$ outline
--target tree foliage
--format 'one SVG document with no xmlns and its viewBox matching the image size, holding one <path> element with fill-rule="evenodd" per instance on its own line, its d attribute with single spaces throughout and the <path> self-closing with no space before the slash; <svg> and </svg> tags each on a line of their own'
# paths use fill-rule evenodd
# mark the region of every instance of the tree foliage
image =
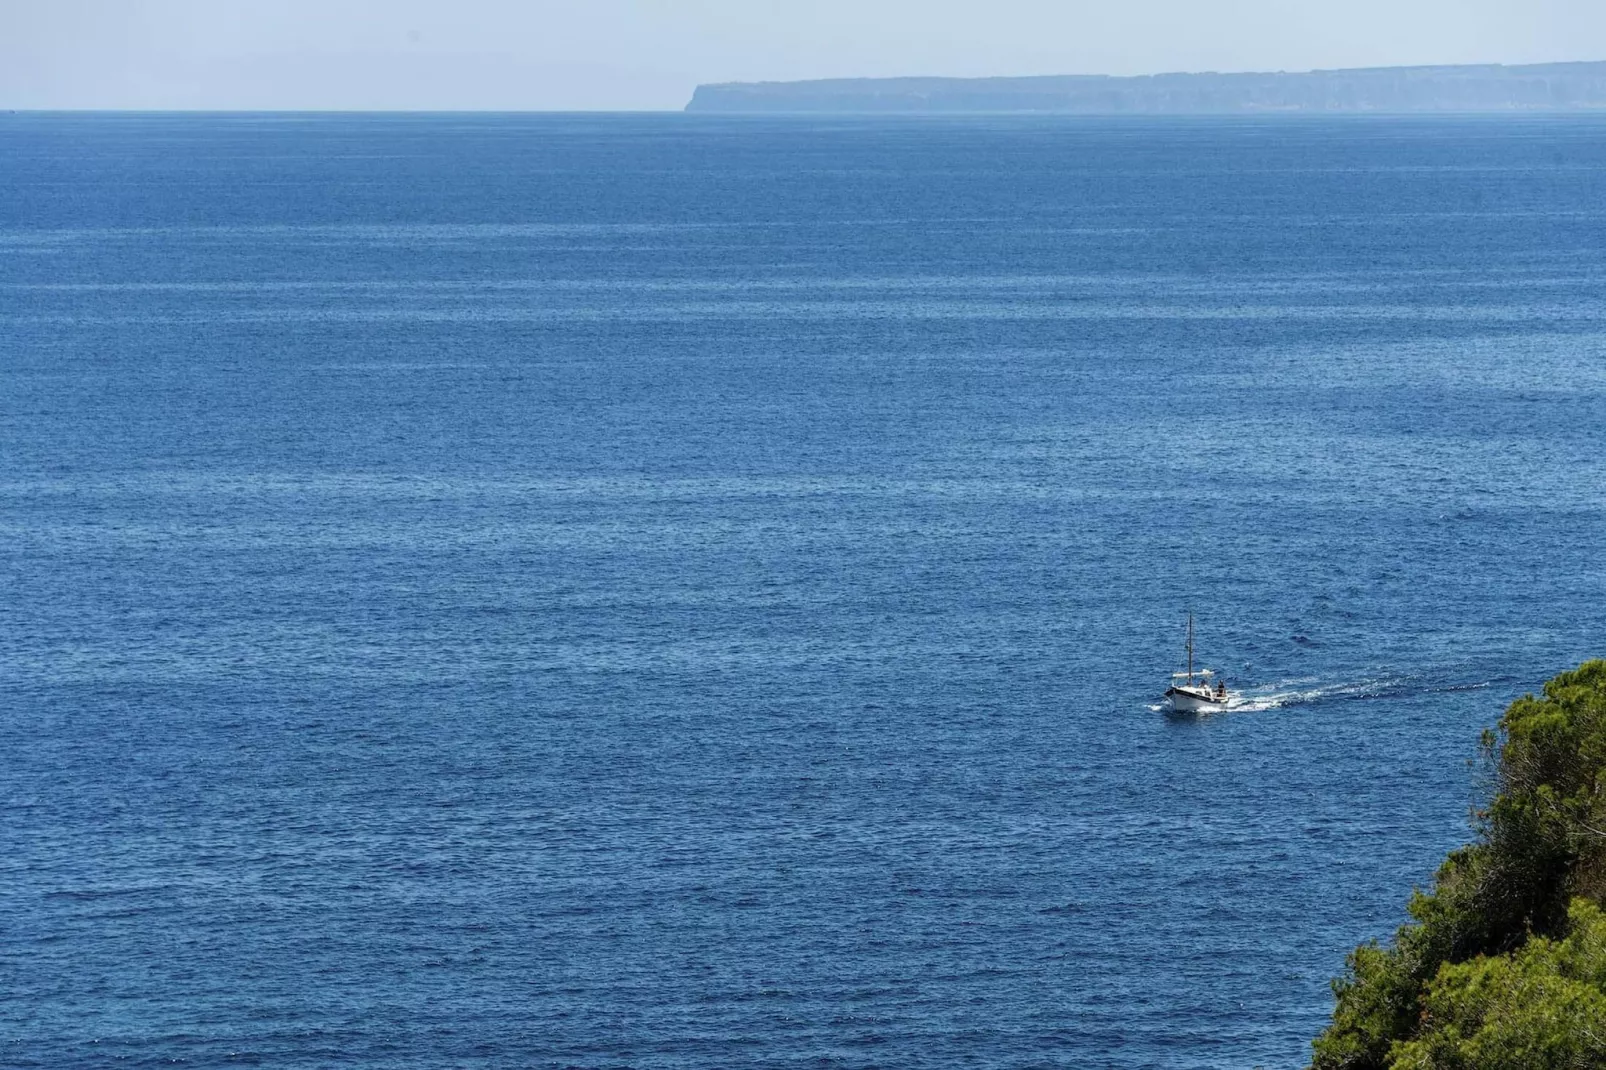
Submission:
<svg viewBox="0 0 1606 1070">
<path fill-rule="evenodd" d="M 1606 1066 L 1606 915 L 1588 899 L 1578 898 L 1569 914 L 1569 936 L 1558 942 L 1536 936 L 1510 956 L 1483 956 L 1465 963 L 1444 965 L 1425 991 L 1422 1023 L 1415 1039 L 1397 1044 L 1390 1052 L 1394 1070 L 1531 1070 L 1538 1069 Z"/>
<path fill-rule="evenodd" d="M 1331 1025 L 1315 1043 L 1313 1070 L 1398 1070 L 1572 1067 L 1606 1065 L 1590 1054 L 1606 1019 L 1573 1008 L 1600 1011 L 1605 974 L 1577 965 L 1600 951 L 1602 923 L 1596 906 L 1606 888 L 1606 661 L 1593 661 L 1549 681 L 1540 696 L 1525 696 L 1508 707 L 1496 731 L 1483 737 L 1497 789 L 1487 809 L 1477 815 L 1477 840 L 1447 857 L 1429 891 L 1414 894 L 1408 908 L 1412 921 L 1400 929 L 1390 947 L 1367 943 L 1351 954 L 1345 976 L 1334 983 L 1337 1005 Z"/>
</svg>

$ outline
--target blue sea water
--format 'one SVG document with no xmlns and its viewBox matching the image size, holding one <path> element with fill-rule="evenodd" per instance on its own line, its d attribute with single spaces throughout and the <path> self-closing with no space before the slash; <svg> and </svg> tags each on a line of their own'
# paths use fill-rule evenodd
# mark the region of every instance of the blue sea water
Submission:
<svg viewBox="0 0 1606 1070">
<path fill-rule="evenodd" d="M 1407 894 L 1460 841 L 1482 785 L 1476 738 L 1509 700 L 1606 646 L 1606 119 L 864 120 L 611 116 L 8 116 L 0 119 L 0 1062 L 7 1066 L 1297 1067 L 1324 1021 L 1345 950 L 1400 923 Z M 1178 722 L 1156 708 L 1192 610 L 1204 658 L 1245 695 L 1226 715 Z"/>
</svg>

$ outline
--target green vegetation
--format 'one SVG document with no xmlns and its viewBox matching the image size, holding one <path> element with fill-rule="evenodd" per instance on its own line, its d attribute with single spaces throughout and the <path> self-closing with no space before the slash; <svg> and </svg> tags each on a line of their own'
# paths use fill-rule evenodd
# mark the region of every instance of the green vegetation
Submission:
<svg viewBox="0 0 1606 1070">
<path fill-rule="evenodd" d="M 1496 792 L 1487 810 L 1479 812 L 1477 842 L 1452 853 L 1438 871 L 1432 891 L 1415 893 L 1408 908 L 1413 921 L 1400 929 L 1392 946 L 1364 945 L 1351 954 L 1346 975 L 1334 984 L 1337 1004 L 1331 1026 L 1316 1040 L 1313 1070 L 1536 1070 L 1606 1066 L 1606 918 L 1599 906 L 1606 891 L 1606 661 L 1593 661 L 1549 681 L 1541 694 L 1515 701 L 1483 743 L 1494 773 Z"/>
</svg>

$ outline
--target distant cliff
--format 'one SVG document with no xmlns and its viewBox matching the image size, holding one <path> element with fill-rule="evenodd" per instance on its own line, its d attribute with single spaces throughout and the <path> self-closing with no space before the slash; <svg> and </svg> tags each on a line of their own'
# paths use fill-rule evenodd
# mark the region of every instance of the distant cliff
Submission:
<svg viewBox="0 0 1606 1070">
<path fill-rule="evenodd" d="M 1182 74 L 1124 77 L 1087 75 L 1007 78 L 898 78 L 714 84 L 698 86 L 686 111 L 712 113 L 1052 113 L 1102 115 L 1135 114 L 1167 115 L 1269 113 L 1490 113 L 1606 110 L 1606 61 L 1516 66 L 1488 65 L 1372 68 L 1291 73 Z"/>
</svg>

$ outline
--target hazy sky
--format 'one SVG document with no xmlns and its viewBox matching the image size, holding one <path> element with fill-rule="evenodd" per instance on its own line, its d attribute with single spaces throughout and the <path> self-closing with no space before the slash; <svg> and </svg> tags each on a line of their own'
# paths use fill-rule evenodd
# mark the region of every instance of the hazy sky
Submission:
<svg viewBox="0 0 1606 1070">
<path fill-rule="evenodd" d="M 664 109 L 681 107 L 697 82 L 918 74 L 985 75 L 1287 69 L 1401 64 L 1606 59 L 1606 0 L 774 0 L 0 0 L 0 108 Z"/>
</svg>

